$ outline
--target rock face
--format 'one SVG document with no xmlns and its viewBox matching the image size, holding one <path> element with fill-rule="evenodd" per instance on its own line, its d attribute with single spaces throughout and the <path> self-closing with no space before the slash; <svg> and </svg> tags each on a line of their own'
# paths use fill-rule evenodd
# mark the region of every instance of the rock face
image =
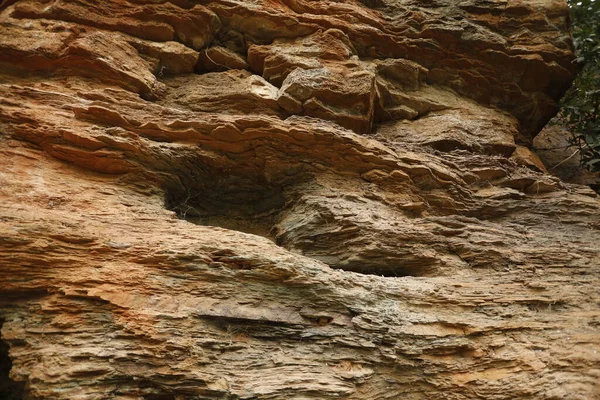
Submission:
<svg viewBox="0 0 600 400">
<path fill-rule="evenodd" d="M 536 153 L 544 164 L 548 166 L 548 171 L 554 174 L 566 182 L 588 185 L 597 191 L 600 191 L 600 172 L 591 172 L 581 166 L 581 158 L 577 147 L 571 145 L 569 141 L 572 135 L 567 128 L 561 125 L 559 121 L 551 121 L 535 138 L 533 144 L 533 148 Z"/>
<path fill-rule="evenodd" d="M 556 103 L 574 75 L 565 1 L 555 0 L 360 0 L 330 1 L 0 0 L 0 293 L 0 397 L 20 399 L 472 399 L 600 399 L 600 230 L 600 200 L 590 188 L 560 182 L 528 149 L 534 136 L 556 111 Z"/>
</svg>

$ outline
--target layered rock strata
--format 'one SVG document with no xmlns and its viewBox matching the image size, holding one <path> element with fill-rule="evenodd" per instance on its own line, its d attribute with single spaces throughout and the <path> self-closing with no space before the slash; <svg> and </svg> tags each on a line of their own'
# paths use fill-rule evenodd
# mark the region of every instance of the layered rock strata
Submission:
<svg viewBox="0 0 600 400">
<path fill-rule="evenodd" d="M 5 0 L 0 2 L 0 251 L 0 394 L 17 398 L 46 399 L 520 399 L 592 399 L 598 397 L 600 325 L 600 200 L 590 188 L 562 183 L 528 149 L 534 136 L 556 111 L 556 103 L 575 74 L 565 3 L 559 0 L 515 1 L 384 0 L 346 1 Z"/>
</svg>

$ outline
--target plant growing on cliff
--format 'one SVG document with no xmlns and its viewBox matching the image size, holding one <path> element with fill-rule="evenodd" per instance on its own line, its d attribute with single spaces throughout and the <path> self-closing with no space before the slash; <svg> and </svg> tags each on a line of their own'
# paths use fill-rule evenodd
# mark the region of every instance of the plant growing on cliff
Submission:
<svg viewBox="0 0 600 400">
<path fill-rule="evenodd" d="M 571 143 L 577 147 L 580 155 L 582 164 L 591 170 L 600 170 L 600 1 L 592 0 L 568 0 L 571 13 L 571 26 L 577 61 L 583 65 L 582 69 L 572 86 L 562 99 L 559 120 L 569 128 L 572 134 Z"/>
</svg>

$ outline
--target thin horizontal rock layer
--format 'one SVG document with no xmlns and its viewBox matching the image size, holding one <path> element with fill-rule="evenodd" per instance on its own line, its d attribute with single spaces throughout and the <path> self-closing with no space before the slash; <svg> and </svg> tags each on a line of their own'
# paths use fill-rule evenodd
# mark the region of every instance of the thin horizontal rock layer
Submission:
<svg viewBox="0 0 600 400">
<path fill-rule="evenodd" d="M 38 399 L 465 399 L 591 399 L 599 397 L 600 200 L 590 188 L 560 182 L 529 149 L 534 136 L 556 112 L 558 99 L 573 79 L 572 51 L 564 1 L 315 1 L 0 0 L 0 240 L 0 397 Z"/>
</svg>

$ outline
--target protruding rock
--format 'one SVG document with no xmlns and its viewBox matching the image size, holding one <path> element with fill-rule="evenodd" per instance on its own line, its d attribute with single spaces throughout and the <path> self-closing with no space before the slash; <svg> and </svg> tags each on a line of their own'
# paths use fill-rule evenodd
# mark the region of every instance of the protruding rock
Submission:
<svg viewBox="0 0 600 400">
<path fill-rule="evenodd" d="M 241 56 L 224 47 L 215 46 L 205 49 L 200 52 L 200 56 L 197 67 L 199 72 L 212 71 L 224 71 L 234 69 L 244 70 L 249 68 L 247 61 Z"/>
<path fill-rule="evenodd" d="M 215 112 L 237 114 L 261 113 L 268 115 L 277 114 L 280 109 L 277 102 L 278 94 L 277 88 L 258 76 L 244 70 L 232 70 L 222 73 L 209 73 L 201 75 L 192 75 L 170 78 L 163 80 L 169 90 L 162 103 L 166 106 L 174 106 L 198 112 Z"/>
<path fill-rule="evenodd" d="M 345 33 L 336 29 L 330 29 L 326 31 L 319 31 L 311 35 L 297 39 L 276 39 L 273 44 L 260 46 L 256 45 L 250 47 L 248 51 L 249 62 L 254 71 L 261 73 L 263 77 L 277 85 L 281 85 L 289 73 L 297 68 L 310 69 L 316 69 L 323 66 L 323 61 L 341 61 L 348 60 L 355 52 L 349 39 Z"/>
<path fill-rule="evenodd" d="M 400 59 L 386 59 L 382 60 L 376 60 L 377 70 L 380 75 L 398 82 L 405 88 L 414 90 L 419 89 L 420 85 L 425 79 L 428 70 L 418 64 L 408 60 Z"/>
<path fill-rule="evenodd" d="M 279 96 L 287 107 L 288 111 L 299 111 L 300 107 L 295 106 L 302 103 L 303 114 L 334 121 L 340 125 L 359 133 L 365 134 L 370 132 L 373 120 L 375 95 L 374 84 L 375 74 L 358 67 L 351 68 L 342 65 L 338 67 L 328 67 L 316 69 L 305 69 L 297 68 L 287 76 L 281 87 Z"/>
<path fill-rule="evenodd" d="M 61 0 L 54 1 L 49 4 L 41 0 L 28 0 L 17 2 L 14 6 L 14 10 L 9 14 L 17 18 L 40 18 L 60 20 L 86 25 L 102 29 L 117 31 L 141 38 L 159 42 L 177 40 L 198 51 L 211 42 L 221 25 L 217 15 L 201 5 L 197 5 L 187 9 L 183 9 L 170 2 L 159 3 L 153 2 L 148 2 L 149 4 L 125 1 L 108 0 L 99 3 L 93 0 L 84 0 L 76 2 Z"/>
</svg>

